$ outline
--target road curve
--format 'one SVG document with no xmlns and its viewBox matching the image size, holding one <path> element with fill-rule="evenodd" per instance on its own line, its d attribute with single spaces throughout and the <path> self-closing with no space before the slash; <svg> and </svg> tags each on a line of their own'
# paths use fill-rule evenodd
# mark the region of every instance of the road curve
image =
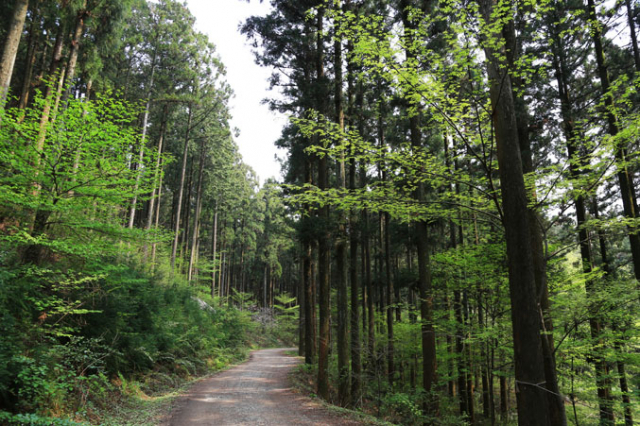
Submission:
<svg viewBox="0 0 640 426">
<path fill-rule="evenodd" d="M 269 349 L 252 352 L 249 361 L 197 383 L 182 397 L 178 401 L 165 425 L 176 426 L 199 425 L 280 425 L 358 425 L 362 423 L 343 418 L 339 415 L 328 411 L 311 399 L 292 392 L 287 377 L 293 366 L 300 362 L 297 358 L 284 355 L 286 351 L 292 349 Z"/>
</svg>

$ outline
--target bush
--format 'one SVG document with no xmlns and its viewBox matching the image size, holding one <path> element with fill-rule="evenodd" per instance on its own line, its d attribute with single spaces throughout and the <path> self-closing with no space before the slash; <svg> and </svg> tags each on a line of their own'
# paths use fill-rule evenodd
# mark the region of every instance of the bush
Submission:
<svg viewBox="0 0 640 426">
<path fill-rule="evenodd" d="M 246 343 L 246 332 L 250 318 L 235 309 L 204 309 L 192 289 L 184 285 L 159 282 L 133 266 L 124 264 L 114 266 L 118 259 L 105 259 L 101 262 L 85 264 L 82 280 L 69 270 L 34 270 L 13 281 L 0 283 L 7 292 L 0 292 L 0 408 L 40 414 L 82 413 L 92 408 L 106 406 L 115 387 L 107 379 L 117 377 L 130 378 L 153 372 L 140 386 L 146 391 L 155 392 L 176 384 L 174 376 L 188 377 L 227 365 Z M 69 285 L 52 286 L 50 282 L 64 278 Z M 80 286 L 79 282 L 85 283 L 90 289 Z"/>
<path fill-rule="evenodd" d="M 46 417 L 43 417 L 36 414 L 12 414 L 5 411 L 0 411 L 0 424 L 8 426 L 22 426 L 26 425 L 35 426 L 78 426 L 83 424 L 79 423 L 70 420 Z"/>
</svg>

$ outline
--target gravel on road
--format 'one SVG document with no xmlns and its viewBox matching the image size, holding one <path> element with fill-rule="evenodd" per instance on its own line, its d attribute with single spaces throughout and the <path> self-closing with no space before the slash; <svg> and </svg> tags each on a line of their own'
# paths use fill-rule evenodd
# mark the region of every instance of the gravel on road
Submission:
<svg viewBox="0 0 640 426">
<path fill-rule="evenodd" d="M 253 352 L 247 362 L 197 383 L 182 397 L 178 401 L 165 425 L 172 426 L 203 425 L 282 425 L 360 425 L 360 422 L 343 417 L 339 414 L 331 412 L 312 399 L 293 392 L 289 383 L 288 375 L 294 366 L 301 360 L 284 354 L 291 349 L 268 349 Z"/>
</svg>

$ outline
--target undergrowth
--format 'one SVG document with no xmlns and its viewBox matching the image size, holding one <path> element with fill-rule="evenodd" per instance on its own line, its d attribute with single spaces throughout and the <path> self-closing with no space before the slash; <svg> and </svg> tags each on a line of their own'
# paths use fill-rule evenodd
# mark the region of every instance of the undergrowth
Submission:
<svg viewBox="0 0 640 426">
<path fill-rule="evenodd" d="M 248 312 L 241 312 L 233 307 L 214 307 L 214 302 L 190 286 L 160 274 L 152 275 L 120 259 L 102 259 L 95 263 L 83 265 L 82 273 L 75 272 L 69 264 L 52 267 L 33 267 L 17 269 L 0 268 L 0 420 L 0 424 L 73 424 L 77 422 L 96 424 L 152 424 L 176 389 L 195 378 L 223 368 L 246 357 L 253 325 Z"/>
</svg>

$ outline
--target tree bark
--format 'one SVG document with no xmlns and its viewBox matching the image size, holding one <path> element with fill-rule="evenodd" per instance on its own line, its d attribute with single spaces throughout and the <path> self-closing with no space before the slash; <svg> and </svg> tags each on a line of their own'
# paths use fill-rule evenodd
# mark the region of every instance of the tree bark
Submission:
<svg viewBox="0 0 640 426">
<path fill-rule="evenodd" d="M 172 270 L 175 270 L 175 263 L 177 251 L 181 218 L 181 210 L 184 191 L 184 186 L 187 166 L 188 150 L 188 146 L 191 127 L 193 105 L 189 102 L 188 109 L 188 117 L 183 150 L 181 172 L 176 209 L 176 213 L 174 233 L 174 238 L 172 246 L 171 263 Z"/>
<path fill-rule="evenodd" d="M 24 110 L 28 103 L 33 81 L 33 74 L 37 56 L 37 47 L 42 35 L 39 26 L 39 13 L 38 8 L 39 0 L 36 0 L 34 5 L 32 5 L 33 17 L 29 32 L 29 44 L 26 63 L 26 68 L 22 85 L 18 108 Z M 42 56 L 45 56 L 44 51 Z"/>
<path fill-rule="evenodd" d="M 62 99 L 63 105 L 67 101 L 70 95 L 71 89 L 69 86 L 71 81 L 75 75 L 75 72 L 79 55 L 80 43 L 85 27 L 85 19 L 88 14 L 87 7 L 87 0 L 84 0 L 83 4 L 77 15 L 76 22 L 76 26 L 73 35 L 66 71 L 63 82 L 63 88 L 62 86 L 63 94 Z"/>
<path fill-rule="evenodd" d="M 435 331 L 433 327 L 433 300 L 428 242 L 428 223 L 424 220 L 420 220 L 415 223 L 417 242 L 418 275 L 421 319 L 421 337 L 423 361 L 423 387 L 427 395 L 424 407 L 429 414 L 433 415 L 437 414 L 438 408 L 437 401 L 430 395 L 436 382 L 437 376 L 437 365 Z M 409 118 L 411 144 L 414 149 L 419 150 L 422 146 L 422 138 L 420 130 L 418 112 L 413 112 Z M 410 30 L 415 26 L 409 18 L 408 11 L 409 4 L 408 0 L 401 0 L 400 4 L 402 11 L 402 19 L 405 29 L 405 35 L 409 40 L 412 36 Z M 415 192 L 414 197 L 418 203 L 423 202 L 426 196 L 424 183 L 420 182 Z M 406 49 L 407 58 L 415 57 L 415 53 L 410 49 Z"/>
<path fill-rule="evenodd" d="M 640 51 L 638 45 L 636 30 L 633 15 L 633 8 L 630 0 L 625 0 L 625 5 L 627 12 L 627 16 L 630 34 L 632 45 L 632 49 L 633 53 L 636 72 L 640 72 Z"/>
<path fill-rule="evenodd" d="M 350 305 L 350 347 L 351 369 L 351 391 L 350 407 L 357 407 L 361 406 L 362 380 L 362 367 L 361 354 L 359 302 L 360 292 L 360 283 L 358 273 L 358 255 L 359 233 L 358 213 L 356 209 L 351 209 L 349 220 L 350 241 L 349 270 L 351 290 Z M 348 95 L 349 129 L 355 129 L 355 117 L 358 112 L 354 107 L 354 72 L 352 63 L 348 58 Z M 352 146 L 351 151 L 352 158 L 349 162 L 349 187 L 352 191 L 356 191 L 356 161 L 353 157 L 355 153 Z M 347 46 L 349 53 L 353 52 L 353 44 L 350 39 Z M 352 11 L 351 2 L 347 0 L 345 4 L 348 11 Z M 360 131 L 361 120 L 359 117 L 358 126 Z"/>
<path fill-rule="evenodd" d="M 194 215 L 194 220 L 192 241 L 188 269 L 188 282 L 192 281 L 194 267 L 196 260 L 196 251 L 200 227 L 200 218 L 203 196 L 202 192 L 204 172 L 205 148 L 206 139 L 202 137 L 200 148 L 200 158 L 198 176 L 198 180 L 196 192 L 196 209 Z"/>
<path fill-rule="evenodd" d="M 21 38 L 28 9 L 29 0 L 15 0 L 13 15 L 11 19 L 9 29 L 6 35 L 2 57 L 0 61 L 0 107 L 4 107 L 8 94 L 15 61 Z"/>
<path fill-rule="evenodd" d="M 46 86 L 44 97 L 44 105 L 41 115 L 39 131 L 35 146 L 37 151 L 41 151 L 43 149 L 52 106 L 53 89 L 52 85 L 54 81 L 49 81 Z M 64 35 L 64 27 L 60 27 L 56 39 L 53 49 L 50 67 L 48 77 L 53 80 L 59 74 L 62 58 L 62 54 Z"/>
<path fill-rule="evenodd" d="M 213 224 L 212 249 L 212 266 L 211 289 L 211 295 L 212 301 L 215 297 L 216 277 L 216 272 L 220 269 L 216 267 L 217 248 L 218 228 L 218 214 L 219 216 L 218 207 L 218 201 L 216 201 L 214 212 Z"/>
<path fill-rule="evenodd" d="M 146 139 L 152 92 L 153 90 L 155 71 L 155 63 L 157 56 L 157 51 L 154 51 L 151 67 L 151 70 L 149 82 L 149 89 L 147 95 L 147 100 L 143 117 L 142 130 L 142 135 L 140 145 L 140 149 L 137 167 L 141 168 L 144 158 L 144 154 Z M 134 195 L 131 204 L 129 215 L 128 228 L 132 229 L 134 225 L 136 210 L 139 185 L 142 177 L 142 170 L 139 170 L 136 178 L 136 182 L 134 186 Z"/>
<path fill-rule="evenodd" d="M 498 52 L 493 46 L 503 45 L 502 35 L 490 33 L 485 47 L 486 61 L 489 80 L 493 123 L 497 148 L 507 249 L 513 335 L 518 422 L 520 426 L 537 425 L 552 425 L 552 419 L 546 390 L 543 386 L 546 381 L 541 333 L 542 323 L 538 308 L 535 275 L 535 267 L 533 258 L 527 200 L 527 195 L 524 180 L 511 78 L 507 71 L 508 67 L 504 60 L 504 47 Z M 481 13 L 487 24 L 495 24 L 494 0 L 479 0 Z M 513 17 L 507 16 L 503 18 L 509 20 Z"/>
<path fill-rule="evenodd" d="M 350 399 L 349 336 L 349 327 L 347 269 L 347 244 L 346 215 L 343 211 L 339 215 L 338 233 L 336 242 L 337 296 L 337 339 L 338 361 L 338 405 L 343 406 L 349 405 Z M 340 132 L 344 132 L 345 126 L 343 99 L 343 60 L 341 28 L 339 22 L 334 22 L 335 39 L 334 46 L 334 63 L 335 77 L 334 84 L 335 118 Z M 338 184 L 342 189 L 346 189 L 346 175 L 344 153 L 338 165 L 339 172 Z M 334 4 L 335 12 L 339 14 L 343 8 L 339 0 Z"/>
<path fill-rule="evenodd" d="M 536 288 L 543 329 L 542 344 L 546 379 L 545 386 L 549 391 L 546 396 L 548 397 L 552 424 L 559 426 L 566 426 L 567 422 L 563 399 L 559 389 L 554 352 L 553 323 L 550 310 L 551 306 L 549 296 L 546 261 L 543 243 L 543 236 L 539 214 L 534 207 L 529 207 L 527 212 L 529 221 Z M 534 173 L 533 154 L 531 145 L 529 121 L 529 113 L 524 94 L 526 88 L 522 77 L 517 75 L 511 77 L 513 90 L 512 94 L 514 101 L 518 134 L 518 140 L 521 154 L 523 173 L 526 175 Z M 507 60 L 511 68 L 515 69 L 521 50 L 521 44 L 516 35 L 515 24 L 512 20 L 505 24 L 503 35 L 508 48 L 507 53 Z M 537 199 L 535 185 L 528 194 L 530 203 Z"/>
<path fill-rule="evenodd" d="M 626 375 L 626 370 L 624 361 L 619 358 L 623 351 L 623 346 L 618 338 L 614 338 L 614 348 L 618 356 L 616 360 L 616 366 L 618 371 L 618 375 L 625 422 L 625 426 L 632 426 L 634 423 L 631 408 L 631 404 L 630 393 Z M 603 231 L 600 228 L 597 232 L 598 236 L 601 261 L 601 265 L 606 277 L 611 277 L 612 273 L 608 258 L 605 236 Z M 594 196 L 591 207 L 593 216 L 596 220 L 600 220 L 597 198 Z M 612 323 L 612 331 L 617 332 L 619 328 L 615 323 Z"/>
<path fill-rule="evenodd" d="M 325 205 L 319 210 L 319 216 L 321 229 L 318 240 L 318 279 L 319 301 L 319 338 L 318 361 L 318 374 L 317 385 L 318 395 L 325 400 L 329 400 L 329 370 L 330 317 L 331 313 L 330 304 L 330 236 L 328 228 L 329 208 Z M 316 69 L 318 97 L 316 106 L 321 114 L 324 113 L 324 100 L 322 87 L 325 79 L 323 45 L 323 29 L 324 9 L 320 8 L 317 15 L 316 54 Z M 318 161 L 318 186 L 320 190 L 328 190 L 328 173 L 327 156 L 322 156 Z"/>
<path fill-rule="evenodd" d="M 161 173 L 161 161 L 166 130 L 168 115 L 168 104 L 165 104 L 163 108 L 158 141 L 156 160 L 151 198 L 149 202 L 149 208 L 147 220 L 146 229 L 148 231 L 150 230 L 154 222 L 156 189 L 159 189 L 159 177 Z"/>
</svg>

